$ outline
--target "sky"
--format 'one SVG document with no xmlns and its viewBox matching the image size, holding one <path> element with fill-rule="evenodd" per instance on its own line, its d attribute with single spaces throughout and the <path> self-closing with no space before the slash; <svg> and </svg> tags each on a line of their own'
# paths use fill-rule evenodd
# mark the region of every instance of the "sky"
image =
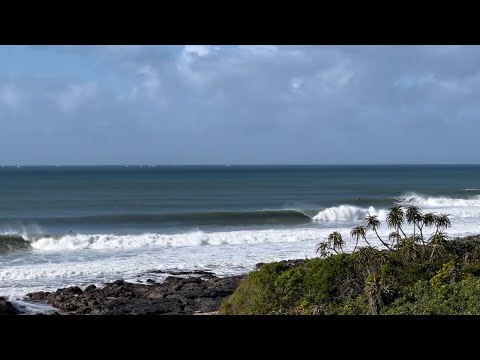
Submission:
<svg viewBox="0 0 480 360">
<path fill-rule="evenodd" d="M 439 164 L 480 163 L 478 140 L 480 132 L 480 46 L 364 46 L 185 45 L 173 46 L 113 45 L 109 46 L 0 46 L 0 164 L 7 165 L 208 164 Z"/>
</svg>

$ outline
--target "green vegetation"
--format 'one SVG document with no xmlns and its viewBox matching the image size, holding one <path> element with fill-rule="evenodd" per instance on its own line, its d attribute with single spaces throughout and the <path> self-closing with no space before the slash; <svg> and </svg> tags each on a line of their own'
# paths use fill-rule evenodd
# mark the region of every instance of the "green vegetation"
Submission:
<svg viewBox="0 0 480 360">
<path fill-rule="evenodd" d="M 386 219 L 387 226 L 393 230 L 387 240 L 380 237 L 377 231 L 381 224 L 376 215 L 368 215 L 363 225 L 355 226 L 350 233 L 355 245 L 353 253 L 343 253 L 345 243 L 340 232 L 334 232 L 317 245 L 318 258 L 301 261 L 295 267 L 287 262 L 269 263 L 250 273 L 231 297 L 222 304 L 220 313 L 225 314 L 430 314 L 480 314 L 480 236 L 451 239 L 444 231 L 451 225 L 447 214 L 424 213 L 416 206 L 407 207 L 393 206 Z M 373 247 L 367 239 L 368 231 L 372 231 L 382 244 L 381 248 Z M 407 226 L 412 230 L 409 236 Z M 366 246 L 358 246 L 361 241 Z M 427 236 L 428 229 L 433 232 Z"/>
</svg>

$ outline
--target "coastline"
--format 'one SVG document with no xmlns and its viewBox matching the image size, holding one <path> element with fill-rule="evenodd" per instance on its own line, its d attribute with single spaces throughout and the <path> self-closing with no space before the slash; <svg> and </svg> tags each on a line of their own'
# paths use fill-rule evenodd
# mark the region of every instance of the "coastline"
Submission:
<svg viewBox="0 0 480 360">
<path fill-rule="evenodd" d="M 248 274 L 220 277 L 206 271 L 181 271 L 177 272 L 170 272 L 168 277 L 162 282 L 157 282 L 148 278 L 147 284 L 128 282 L 120 279 L 106 284 L 101 288 L 91 284 L 83 289 L 76 286 L 58 289 L 54 292 L 46 292 L 42 291 L 29 293 L 25 295 L 29 302 L 51 306 L 55 311 L 43 313 L 36 313 L 36 315 L 218 315 L 221 303 L 233 294 Z M 0 296 L 0 315 L 35 315 L 26 312 Z M 305 260 L 298 259 L 281 261 L 286 268 L 297 266 L 303 264 Z M 256 269 L 260 268 L 265 263 L 257 263 Z"/>
<path fill-rule="evenodd" d="M 235 291 L 246 274 L 221 278 L 207 272 L 197 273 L 193 272 L 176 275 L 170 275 L 163 282 L 159 283 L 149 279 L 148 284 L 135 283 L 118 280 L 108 283 L 101 287 L 90 285 L 83 289 L 76 286 L 58 289 L 54 292 L 36 292 L 25 294 L 29 301 L 46 304 L 57 310 L 50 313 L 43 313 L 43 315 L 211 315 L 218 311 L 221 303 Z M 16 307 L 10 302 L 0 298 L 0 315 L 28 314 Z"/>
</svg>

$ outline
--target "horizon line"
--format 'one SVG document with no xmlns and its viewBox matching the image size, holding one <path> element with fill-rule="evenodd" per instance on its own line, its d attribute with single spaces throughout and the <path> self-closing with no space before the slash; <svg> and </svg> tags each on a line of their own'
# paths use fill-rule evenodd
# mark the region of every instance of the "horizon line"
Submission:
<svg viewBox="0 0 480 360">
<path fill-rule="evenodd" d="M 121 164 L 0 164 L 0 168 L 3 167 L 73 167 L 100 166 L 142 166 L 148 167 L 161 166 L 169 166 L 173 167 L 180 166 L 219 166 L 223 167 L 238 166 L 444 166 L 467 165 L 480 165 L 480 163 L 364 163 L 360 164 L 344 163 L 333 164 L 329 163 L 307 164 L 287 164 L 289 163 L 281 164 L 179 164 L 175 163 L 161 164 L 139 163 L 125 163 Z"/>
</svg>

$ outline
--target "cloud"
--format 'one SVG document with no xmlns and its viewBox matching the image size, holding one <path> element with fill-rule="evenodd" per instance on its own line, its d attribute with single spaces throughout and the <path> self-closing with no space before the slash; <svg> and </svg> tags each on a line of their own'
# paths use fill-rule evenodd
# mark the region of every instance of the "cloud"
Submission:
<svg viewBox="0 0 480 360">
<path fill-rule="evenodd" d="M 0 68 L 0 120 L 8 131 L 0 134 L 0 153 L 9 154 L 14 139 L 23 138 L 30 144 L 15 160 L 27 162 L 58 160 L 82 163 L 164 162 L 193 163 L 322 163 L 457 162 L 477 161 L 466 141 L 474 141 L 479 130 L 480 50 L 478 46 L 307 46 L 244 45 L 240 46 L 190 45 L 183 46 L 73 46 L 32 48 L 31 72 L 12 75 Z M 55 75 L 53 69 L 46 77 L 35 64 L 35 56 L 40 52 L 49 52 L 64 70 Z M 385 151 L 395 143 L 403 144 L 400 152 Z M 58 153 L 59 142 L 68 149 Z M 72 76 L 64 76 L 70 64 Z M 75 58 L 75 63 L 62 63 Z"/>
<path fill-rule="evenodd" d="M 50 92 L 49 95 L 56 104 L 61 111 L 66 113 L 70 113 L 75 111 L 85 102 L 91 101 L 96 98 L 97 92 L 97 87 L 96 83 L 87 83 L 85 84 L 70 84 L 63 88 L 58 91 Z"/>
<path fill-rule="evenodd" d="M 19 92 L 17 90 L 12 84 L 8 84 L 0 87 L 0 104 L 1 104 L 8 107 L 15 108 L 21 105 L 21 96 Z"/>
</svg>

